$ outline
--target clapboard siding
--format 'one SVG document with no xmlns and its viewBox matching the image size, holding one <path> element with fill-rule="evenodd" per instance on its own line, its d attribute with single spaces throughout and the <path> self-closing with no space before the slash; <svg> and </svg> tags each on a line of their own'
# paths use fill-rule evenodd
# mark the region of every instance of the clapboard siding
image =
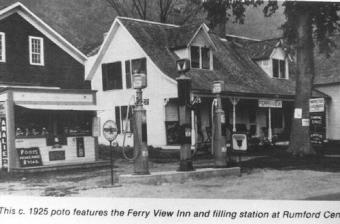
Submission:
<svg viewBox="0 0 340 224">
<path fill-rule="evenodd" d="M 6 62 L 0 62 L 0 83 L 21 83 L 33 85 L 51 86 L 55 86 L 67 89 L 81 89 L 90 89 L 90 83 L 84 81 L 83 75 L 84 73 L 84 66 L 59 47 L 45 36 L 37 29 L 25 20 L 19 15 L 16 13 L 0 21 L 0 32 L 4 32 L 6 36 Z M 45 66 L 30 65 L 29 58 L 29 36 L 43 37 L 44 41 Z"/>
</svg>

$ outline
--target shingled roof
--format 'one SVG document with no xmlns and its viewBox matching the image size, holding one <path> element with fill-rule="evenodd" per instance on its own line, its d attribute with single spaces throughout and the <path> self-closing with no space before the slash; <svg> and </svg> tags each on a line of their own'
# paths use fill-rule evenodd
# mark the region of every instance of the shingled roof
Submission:
<svg viewBox="0 0 340 224">
<path fill-rule="evenodd" d="M 280 43 L 280 38 L 274 38 L 276 39 L 271 39 L 259 41 L 249 41 L 245 44 L 245 48 L 247 49 L 250 56 L 253 60 L 257 60 L 268 59 L 276 46 L 277 48 L 279 41 Z"/>
<path fill-rule="evenodd" d="M 295 86 L 292 80 L 275 79 L 271 78 L 252 60 L 251 55 L 242 50 L 236 50 L 234 45 L 230 42 L 222 39 L 213 33 L 209 32 L 208 34 L 216 47 L 214 54 L 214 70 L 192 69 L 187 73 L 192 79 L 192 86 L 195 91 L 210 91 L 212 81 L 221 80 L 225 81 L 225 89 L 227 93 L 287 96 L 292 97 L 295 91 Z M 186 45 L 200 26 L 195 25 L 193 26 L 182 27 L 136 20 L 125 18 L 119 18 L 120 21 L 126 28 L 148 55 L 156 64 L 164 74 L 174 79 L 178 76 L 175 64 L 178 57 L 173 51 L 174 48 Z M 171 38 L 177 37 L 181 37 L 181 34 L 185 36 L 175 41 Z M 188 31 L 183 33 L 183 30 Z"/>
</svg>

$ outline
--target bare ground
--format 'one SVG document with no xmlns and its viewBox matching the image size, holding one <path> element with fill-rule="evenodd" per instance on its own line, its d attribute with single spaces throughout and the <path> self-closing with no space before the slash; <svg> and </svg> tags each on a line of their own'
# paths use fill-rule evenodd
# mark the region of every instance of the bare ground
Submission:
<svg viewBox="0 0 340 224">
<path fill-rule="evenodd" d="M 242 165 L 242 177 L 219 177 L 197 180 L 191 180 L 181 183 L 162 183 L 154 185 L 128 184 L 112 188 L 110 184 L 110 170 L 106 168 L 91 170 L 81 170 L 33 175 L 22 177 L 0 177 L 0 194 L 9 195 L 63 196 L 88 197 L 142 197 L 165 198 L 212 198 L 235 199 L 315 199 L 340 200 L 340 157 L 335 155 L 329 156 L 321 156 L 309 158 L 293 158 L 283 152 L 271 152 L 264 156 L 250 157 L 244 155 Z M 178 166 L 177 162 L 158 163 L 154 162 L 150 164 L 151 172 L 165 170 L 176 170 Z M 116 163 L 115 171 L 119 174 L 132 172 L 132 165 L 121 160 Z M 200 159 L 195 162 L 195 167 L 211 166 L 211 159 Z"/>
</svg>

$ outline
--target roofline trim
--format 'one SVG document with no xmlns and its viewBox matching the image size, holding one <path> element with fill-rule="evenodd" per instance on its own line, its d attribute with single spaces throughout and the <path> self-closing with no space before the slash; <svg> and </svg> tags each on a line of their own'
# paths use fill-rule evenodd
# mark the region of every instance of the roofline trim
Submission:
<svg viewBox="0 0 340 224">
<path fill-rule="evenodd" d="M 56 31 L 25 6 L 20 2 L 16 2 L 1 10 L 0 11 L 0 20 L 1 20 L 15 13 L 17 13 L 24 19 L 45 35 L 53 42 L 82 64 L 84 64 L 88 57 L 84 54 Z"/>
<path fill-rule="evenodd" d="M 227 36 L 234 37 L 242 39 L 254 41 L 262 41 L 259 39 L 251 38 L 243 36 L 235 35 L 231 34 L 227 34 L 224 36 L 229 37 Z"/>
<path fill-rule="evenodd" d="M 120 17 L 116 17 L 107 34 L 97 55 L 98 55 L 90 70 L 89 74 L 85 75 L 85 80 L 92 80 L 92 79 L 102 60 L 105 54 L 108 49 L 116 31 L 118 30 L 118 28 L 114 29 L 118 23 L 132 38 L 135 42 L 141 49 L 146 56 L 148 60 L 152 62 L 154 65 L 165 78 L 172 83 L 177 85 L 177 81 L 164 74 L 159 68 L 153 61 L 136 40 L 133 36 L 119 19 L 120 19 Z"/>
<path fill-rule="evenodd" d="M 161 25 L 170 26 L 178 28 L 181 26 L 174 24 L 164 23 L 158 22 L 147 20 L 138 19 L 129 17 L 118 16 L 115 18 L 118 18 L 130 20 L 139 22 L 143 22 L 152 24 Z"/>
<path fill-rule="evenodd" d="M 207 25 L 204 23 L 203 22 L 195 32 L 193 36 L 190 40 L 187 45 L 187 47 L 189 47 L 195 38 L 198 34 L 201 29 L 203 29 L 203 30 L 211 45 L 211 47 L 212 45 L 215 51 L 217 48 L 213 41 L 212 40 L 209 34 L 208 33 L 209 29 Z"/>
</svg>

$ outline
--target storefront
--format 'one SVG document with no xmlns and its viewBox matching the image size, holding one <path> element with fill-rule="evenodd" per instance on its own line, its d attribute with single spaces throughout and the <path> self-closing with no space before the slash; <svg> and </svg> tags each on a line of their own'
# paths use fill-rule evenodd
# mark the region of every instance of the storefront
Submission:
<svg viewBox="0 0 340 224">
<path fill-rule="evenodd" d="M 86 90 L 35 89 L 22 88 L 6 88 L 0 94 L 1 149 L 1 156 L 0 165 L 3 170 L 13 171 L 24 169 L 51 167 L 90 163 L 95 163 L 97 158 L 96 154 L 98 130 L 98 121 L 96 117 L 96 112 L 95 91 Z"/>
</svg>

